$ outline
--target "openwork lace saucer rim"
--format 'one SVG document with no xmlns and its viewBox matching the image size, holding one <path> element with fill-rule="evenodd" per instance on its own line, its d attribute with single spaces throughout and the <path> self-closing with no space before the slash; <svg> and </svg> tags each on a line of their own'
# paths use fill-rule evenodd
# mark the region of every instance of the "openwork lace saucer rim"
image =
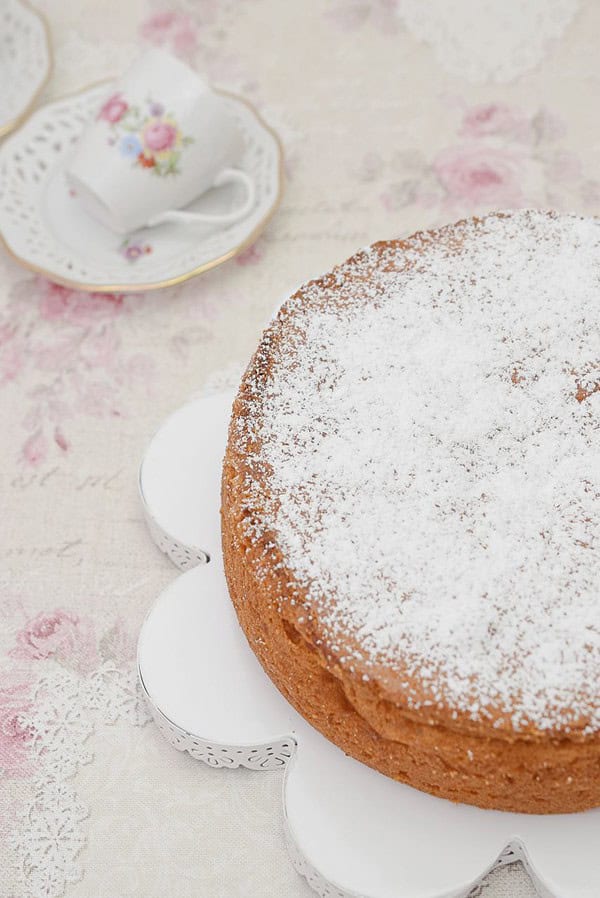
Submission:
<svg viewBox="0 0 600 898">
<path fill-rule="evenodd" d="M 13 116 L 10 120 L 0 123 L 0 139 L 4 138 L 23 123 L 32 111 L 42 92 L 50 80 L 54 66 L 54 61 L 49 23 L 45 15 L 26 0 L 13 0 L 14 4 L 20 7 L 23 13 L 38 21 L 41 25 L 41 32 L 44 39 L 43 43 L 45 50 L 45 67 L 34 90 L 30 95 L 25 105 L 17 115 Z"/>
<path fill-rule="evenodd" d="M 184 271 L 168 277 L 143 281 L 92 282 L 69 277 L 45 265 L 38 264 L 15 249 L 0 221 L 0 245 L 15 262 L 33 273 L 47 278 L 55 283 L 74 290 L 96 293 L 142 293 L 179 285 L 232 259 L 256 241 L 280 206 L 285 184 L 284 159 L 283 145 L 278 134 L 266 121 L 251 101 L 233 92 L 215 88 L 216 93 L 246 108 L 252 116 L 256 127 L 266 133 L 273 141 L 277 156 L 276 187 L 273 198 L 260 219 L 237 243 L 225 251 L 218 253 L 212 258 Z M 74 101 L 102 87 L 110 85 L 115 78 L 104 78 L 54 100 L 35 111 L 39 115 L 50 107 L 63 102 Z M 0 164 L 2 160 L 3 146 L 0 150 Z M 0 166 L 0 178 L 3 173 Z"/>
</svg>

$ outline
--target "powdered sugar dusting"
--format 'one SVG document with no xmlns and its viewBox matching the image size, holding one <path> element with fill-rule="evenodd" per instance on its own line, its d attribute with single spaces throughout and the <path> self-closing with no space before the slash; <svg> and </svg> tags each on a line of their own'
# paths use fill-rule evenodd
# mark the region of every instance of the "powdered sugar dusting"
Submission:
<svg viewBox="0 0 600 898">
<path fill-rule="evenodd" d="M 249 458 L 248 505 L 256 512 L 247 527 L 253 537 L 274 539 L 296 581 L 306 593 L 306 613 L 317 619 L 328 648 L 342 664 L 366 677 L 381 664 L 419 679 L 431 703 L 519 729 L 596 732 L 600 725 L 600 226 L 596 221 L 523 212 L 463 224 L 412 239 L 410 250 L 376 246 L 289 301 L 264 339 L 247 376 L 249 416 L 238 419 L 239 444 L 259 447 Z M 408 690 L 404 700 L 413 706 L 423 702 Z"/>
</svg>

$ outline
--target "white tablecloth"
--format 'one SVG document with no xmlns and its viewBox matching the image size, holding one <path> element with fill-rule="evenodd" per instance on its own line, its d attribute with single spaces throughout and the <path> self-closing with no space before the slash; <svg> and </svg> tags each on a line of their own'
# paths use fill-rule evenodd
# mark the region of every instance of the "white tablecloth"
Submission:
<svg viewBox="0 0 600 898">
<path fill-rule="evenodd" d="M 166 415 L 211 382 L 235 378 L 257 342 L 262 324 L 275 303 L 301 281 L 327 269 L 364 244 L 492 208 L 531 205 L 594 213 L 600 209 L 598 96 L 600 5 L 591 0 L 530 0 L 524 13 L 519 4 L 486 0 L 313 0 L 309 2 L 190 0 L 172 6 L 141 0 L 66 3 L 40 0 L 50 22 L 57 64 L 45 98 L 55 97 L 122 70 L 141 47 L 162 43 L 222 86 L 247 95 L 280 133 L 286 148 L 288 183 L 282 207 L 256 245 L 235 261 L 180 287 L 144 296 L 90 297 L 51 285 L 0 254 L 0 508 L 2 596 L 0 614 L 0 894 L 4 898 L 97 898 L 101 896 L 159 898 L 306 896 L 313 894 L 290 866 L 283 845 L 279 775 L 211 770 L 170 748 L 147 718 L 135 684 L 134 640 L 148 605 L 177 572 L 148 540 L 136 491 L 136 469 L 146 442 Z M 489 879 L 488 898 L 529 898 L 534 892 L 524 871 L 517 865 Z"/>
</svg>

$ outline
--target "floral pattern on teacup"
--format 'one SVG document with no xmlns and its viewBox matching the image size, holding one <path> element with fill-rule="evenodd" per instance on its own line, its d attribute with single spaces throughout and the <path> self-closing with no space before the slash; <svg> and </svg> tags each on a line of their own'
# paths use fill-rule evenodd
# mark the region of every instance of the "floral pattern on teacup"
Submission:
<svg viewBox="0 0 600 898">
<path fill-rule="evenodd" d="M 162 104 L 148 99 L 143 107 L 128 103 L 119 91 L 107 99 L 96 117 L 110 126 L 109 143 L 117 148 L 121 155 L 132 160 L 134 166 L 147 169 L 159 176 L 177 175 L 180 171 L 179 165 L 183 148 L 193 142 L 193 137 L 183 135 L 173 115 L 166 112 Z"/>
<path fill-rule="evenodd" d="M 141 243 L 128 238 L 123 241 L 119 247 L 119 252 L 127 261 L 131 263 L 136 261 L 143 256 L 152 253 L 152 245 Z"/>
</svg>

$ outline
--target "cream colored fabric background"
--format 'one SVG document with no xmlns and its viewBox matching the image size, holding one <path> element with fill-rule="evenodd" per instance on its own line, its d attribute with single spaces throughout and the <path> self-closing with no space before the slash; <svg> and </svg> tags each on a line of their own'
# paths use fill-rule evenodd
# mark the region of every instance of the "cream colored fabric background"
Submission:
<svg viewBox="0 0 600 898">
<path fill-rule="evenodd" d="M 524 13 L 516 0 L 439 0 L 426 4 L 410 0 L 246 0 L 191 0 L 163 6 L 151 0 L 82 0 L 78 4 L 39 0 L 50 22 L 57 64 L 45 98 L 55 97 L 124 68 L 141 47 L 162 43 L 223 86 L 247 95 L 280 133 L 286 147 L 288 182 L 282 207 L 257 245 L 236 261 L 175 289 L 143 296 L 91 297 L 56 288 L 0 255 L 1 538 L 0 675 L 0 892 L 1 898 L 99 898 L 186 898 L 306 896 L 313 894 L 291 868 L 283 848 L 279 776 L 211 770 L 171 749 L 148 720 L 135 688 L 135 636 L 150 602 L 177 573 L 147 538 L 136 491 L 136 472 L 145 444 L 166 415 L 204 387 L 244 365 L 274 304 L 300 282 L 342 260 L 360 245 L 492 208 L 535 204 L 595 214 L 600 211 L 598 96 L 600 5 L 592 0 L 530 0 Z M 488 898 L 528 898 L 535 892 L 517 865 L 495 875 L 486 886 Z"/>
</svg>

